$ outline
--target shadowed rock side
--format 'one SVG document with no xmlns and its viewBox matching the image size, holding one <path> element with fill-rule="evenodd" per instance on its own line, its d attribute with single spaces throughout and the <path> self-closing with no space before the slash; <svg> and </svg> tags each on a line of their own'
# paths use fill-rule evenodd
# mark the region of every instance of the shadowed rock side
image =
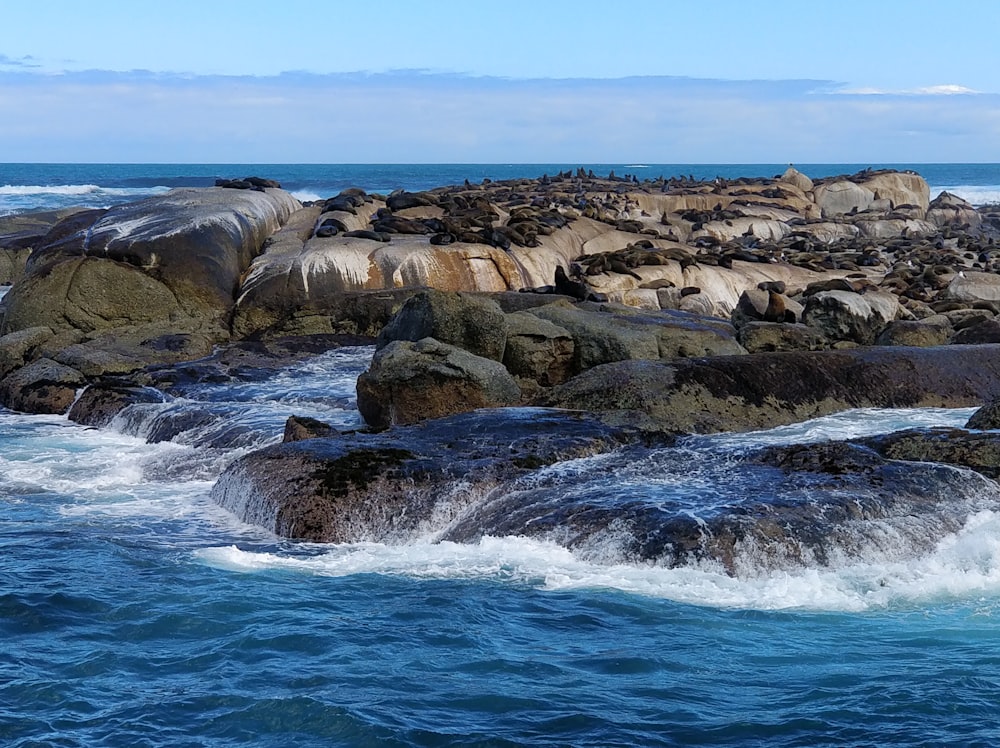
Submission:
<svg viewBox="0 0 1000 748">
<path fill-rule="evenodd" d="M 34 240 L 22 277 L 5 296 L 0 327 L 0 377 L 25 366 L 18 380 L 0 381 L 0 402 L 19 409 L 22 401 L 13 394 L 35 370 L 24 365 L 45 357 L 76 371 L 80 381 L 104 374 L 126 373 L 147 365 L 194 358 L 207 354 L 215 344 L 229 339 L 230 314 L 242 274 L 264 243 L 300 204 L 282 189 L 240 190 L 214 188 L 174 190 L 164 195 L 106 210 L 80 210 L 50 226 L 43 237 Z M 66 412 L 66 397 L 56 396 L 31 402 L 32 412 Z"/>
<path fill-rule="evenodd" d="M 624 361 L 596 367 L 539 396 L 535 404 L 604 413 L 605 420 L 688 433 L 706 433 L 770 428 L 856 407 L 964 407 L 981 404 L 1000 395 L 1000 348 L 994 345 L 927 348 L 874 348 L 832 351 L 769 353 L 664 362 Z"/>
</svg>

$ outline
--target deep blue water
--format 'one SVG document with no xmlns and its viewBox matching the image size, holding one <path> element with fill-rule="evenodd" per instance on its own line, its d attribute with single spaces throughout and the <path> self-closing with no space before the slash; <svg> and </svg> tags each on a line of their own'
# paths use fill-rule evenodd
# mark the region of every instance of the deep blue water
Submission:
<svg viewBox="0 0 1000 748">
<path fill-rule="evenodd" d="M 356 544 L 325 546 L 287 542 L 241 523 L 209 501 L 211 484 L 226 464 L 244 451 L 193 448 L 183 434 L 173 442 L 145 445 L 141 421 L 119 421 L 115 429 L 93 431 L 53 416 L 24 416 L 0 410 L 0 746 L 32 746 L 634 746 L 996 745 L 1000 736 L 1000 514 L 984 508 L 926 553 L 904 554 L 878 547 L 828 568 L 754 569 L 752 563 L 736 578 L 708 565 L 669 569 L 621 563 L 613 546 L 583 559 L 550 542 L 488 537 L 476 546 L 435 542 L 433 531 L 404 545 Z M 969 409 L 849 413 L 760 434 L 700 437 L 681 452 L 654 452 L 642 464 L 616 465 L 613 456 L 556 468 L 596 476 L 588 489 L 626 498 L 632 492 L 701 498 L 707 505 L 726 491 L 726 471 L 707 464 L 711 457 L 754 444 L 792 442 L 882 432 L 917 424 L 962 425 Z M 350 183 L 376 190 L 521 175 L 530 167 L 343 167 L 17 166 L 0 166 L 0 183 L 123 189 L 99 197 L 118 200 L 146 187 L 120 181 L 263 174 L 324 195 Z M 278 440 L 287 414 L 309 414 L 346 427 L 357 423 L 352 387 L 372 351 L 348 348 L 258 383 L 188 393 L 254 428 L 258 445 Z M 998 167 L 941 167 L 941 185 L 1000 186 Z M 32 207 L 52 207 L 51 192 L 34 192 Z"/>
<path fill-rule="evenodd" d="M 216 178 L 234 178 L 255 175 L 278 180 L 284 187 L 304 200 L 327 198 L 348 187 L 360 187 L 372 192 L 387 193 L 397 189 L 418 190 L 452 184 L 523 177 L 537 177 L 582 167 L 604 177 L 612 171 L 617 175 L 634 174 L 640 179 L 688 175 L 703 179 L 755 176 L 771 177 L 782 173 L 789 164 L 344 164 L 320 165 L 259 164 L 0 164 L 0 215 L 17 210 L 74 205 L 104 206 L 136 199 L 174 187 L 211 186 Z M 945 188 L 977 204 L 1000 202 L 1000 164 L 857 164 L 796 164 L 796 168 L 813 178 L 853 173 L 865 168 L 911 169 L 923 175 L 932 188 L 932 198 Z"/>
</svg>

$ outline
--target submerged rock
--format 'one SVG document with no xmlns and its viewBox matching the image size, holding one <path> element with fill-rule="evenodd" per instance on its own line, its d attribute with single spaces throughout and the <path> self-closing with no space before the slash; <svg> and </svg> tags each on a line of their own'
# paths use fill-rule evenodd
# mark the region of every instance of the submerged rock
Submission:
<svg viewBox="0 0 1000 748">
<path fill-rule="evenodd" d="M 402 541 L 438 529 L 493 488 L 541 466 L 614 449 L 627 439 L 625 430 L 608 427 L 585 415 L 534 409 L 500 409 L 465 413 L 376 434 L 357 432 L 329 438 L 316 438 L 265 448 L 237 460 L 222 475 L 211 492 L 214 501 L 247 522 L 257 524 L 283 536 L 319 542 Z"/>
</svg>

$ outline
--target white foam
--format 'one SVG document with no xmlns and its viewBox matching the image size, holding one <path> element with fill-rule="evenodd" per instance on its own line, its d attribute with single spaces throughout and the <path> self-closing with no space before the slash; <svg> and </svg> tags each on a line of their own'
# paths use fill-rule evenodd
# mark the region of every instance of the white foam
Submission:
<svg viewBox="0 0 1000 748">
<path fill-rule="evenodd" d="M 930 188 L 930 194 L 934 197 L 939 196 L 941 192 L 946 191 L 963 199 L 975 206 L 1000 204 L 1000 185 L 953 185 L 949 186 L 934 186 Z"/>
<path fill-rule="evenodd" d="M 0 195 L 24 196 L 41 195 L 65 195 L 69 196 L 102 194 L 110 196 L 123 196 L 153 194 L 158 194 L 168 191 L 169 187 L 159 186 L 144 188 L 119 188 L 103 187 L 92 184 L 84 184 L 80 185 L 0 185 Z"/>
<path fill-rule="evenodd" d="M 302 203 L 321 201 L 325 199 L 314 192 L 306 190 L 294 190 L 290 194 Z"/>
<path fill-rule="evenodd" d="M 977 408 L 915 408 L 890 410 L 874 408 L 854 409 L 763 431 L 721 434 L 689 439 L 694 444 L 708 443 L 715 447 L 731 448 L 772 446 L 811 443 L 829 440 L 846 440 L 873 436 L 911 428 L 952 427 L 963 427 Z"/>
<path fill-rule="evenodd" d="M 894 562 L 859 564 L 837 568 L 806 568 L 735 577 L 710 564 L 675 568 L 628 564 L 604 565 L 585 562 L 561 546 L 518 537 L 484 538 L 477 544 L 433 543 L 424 542 L 399 546 L 365 543 L 325 546 L 301 545 L 295 553 L 256 552 L 232 546 L 205 548 L 194 553 L 203 564 L 240 573 L 262 573 L 281 570 L 324 576 L 375 574 L 441 579 L 472 579 L 529 585 L 546 591 L 605 589 L 710 607 L 767 610 L 797 609 L 856 612 L 971 598 L 1000 598 L 1000 515 L 986 511 L 973 515 L 959 532 L 948 536 L 926 557 Z"/>
</svg>

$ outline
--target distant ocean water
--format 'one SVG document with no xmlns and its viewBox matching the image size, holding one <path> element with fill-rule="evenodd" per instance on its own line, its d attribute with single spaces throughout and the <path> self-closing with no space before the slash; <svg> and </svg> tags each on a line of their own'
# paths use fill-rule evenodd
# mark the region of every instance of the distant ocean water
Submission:
<svg viewBox="0 0 1000 748">
<path fill-rule="evenodd" d="M 432 534 L 401 547 L 370 543 L 323 545 L 289 542 L 242 523 L 209 501 L 210 486 L 226 464 L 250 447 L 228 450 L 190 447 L 194 431 L 151 445 L 124 420 L 105 430 L 86 429 L 54 416 L 24 416 L 0 409 L 0 745 L 17 748 L 320 746 L 911 746 L 1000 745 L 1000 512 L 978 511 L 926 553 L 906 555 L 872 545 L 853 561 L 772 571 L 752 566 L 735 578 L 707 565 L 668 569 L 622 562 L 613 543 L 584 557 L 547 543 L 517 538 L 488 538 L 476 545 L 435 544 Z M 0 170 L 0 205 L 13 210 L 117 202 L 172 187 L 252 174 L 276 178 L 306 200 L 356 185 L 376 192 L 557 172 L 577 165 L 492 166 L 269 166 L 3 165 Z M 567 463 L 557 469 L 591 475 L 609 501 L 631 496 L 711 502 L 726 491 L 726 469 L 712 469 L 709 458 L 757 445 L 845 438 L 917 426 L 962 426 L 972 410 L 855 411 L 761 433 L 690 438 L 681 457 L 667 449 L 624 469 L 601 457 Z M 254 383 L 214 385 L 189 394 L 255 429 L 257 446 L 277 441 L 288 414 L 312 415 L 345 428 L 359 424 L 353 386 L 372 349 L 348 347 Z M 1000 190 L 1000 166 L 910 165 L 938 188 Z M 778 174 L 786 165 L 730 166 L 582 165 L 599 173 L 726 175 Z M 848 173 L 876 164 L 830 165 L 829 174 Z M 823 176 L 818 166 L 801 165 L 809 176 Z"/>
<path fill-rule="evenodd" d="M 73 206 L 104 207 L 161 193 L 173 187 L 211 186 L 216 178 L 234 178 L 255 175 L 277 180 L 302 201 L 327 198 L 348 187 L 360 187 L 371 192 L 388 193 L 398 188 L 414 191 L 463 182 L 540 176 L 583 167 L 604 177 L 613 170 L 616 175 L 635 174 L 639 179 L 691 175 L 699 179 L 778 176 L 789 164 L 424 164 L 402 165 L 358 164 L 306 165 L 276 164 L 0 164 L 0 215 L 25 210 Z M 796 164 L 796 168 L 812 178 L 854 173 L 865 168 L 911 169 L 923 175 L 930 185 L 932 198 L 945 189 L 975 204 L 1000 203 L 1000 164 L 858 164 Z"/>
</svg>

